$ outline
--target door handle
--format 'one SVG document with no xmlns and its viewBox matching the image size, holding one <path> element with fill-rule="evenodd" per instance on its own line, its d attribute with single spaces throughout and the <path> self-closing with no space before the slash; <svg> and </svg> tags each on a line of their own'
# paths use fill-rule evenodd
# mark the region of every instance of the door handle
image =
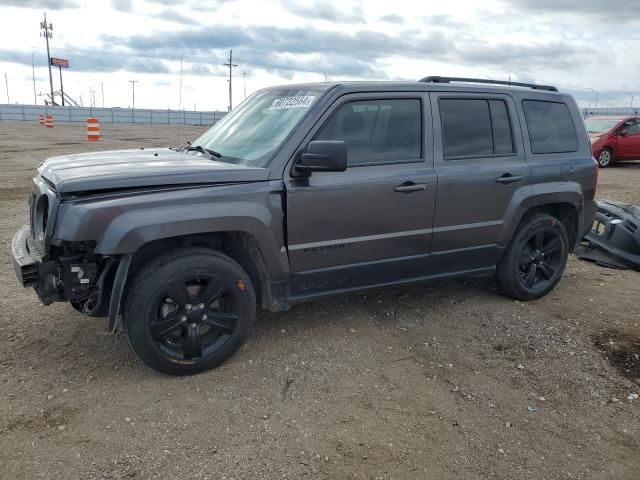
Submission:
<svg viewBox="0 0 640 480">
<path fill-rule="evenodd" d="M 507 173 L 505 173 L 505 174 L 497 178 L 496 177 L 496 182 L 503 184 L 509 184 L 521 181 L 523 180 L 523 176 L 519 175 L 514 175 Z"/>
<path fill-rule="evenodd" d="M 401 185 L 394 187 L 394 191 L 396 192 L 403 193 L 409 193 L 418 191 L 422 191 L 427 189 L 427 184 L 422 184 L 406 183 Z"/>
</svg>

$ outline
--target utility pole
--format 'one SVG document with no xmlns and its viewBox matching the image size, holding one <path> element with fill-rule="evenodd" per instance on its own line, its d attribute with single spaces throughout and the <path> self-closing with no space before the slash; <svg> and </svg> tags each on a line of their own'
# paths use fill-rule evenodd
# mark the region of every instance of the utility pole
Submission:
<svg viewBox="0 0 640 480">
<path fill-rule="evenodd" d="M 183 52 L 181 52 L 180 67 L 179 88 L 179 106 L 178 110 L 182 110 L 182 88 L 183 68 Z"/>
<path fill-rule="evenodd" d="M 41 36 L 44 36 L 46 41 L 47 57 L 47 61 L 49 74 L 50 84 L 50 90 L 51 100 L 52 104 L 55 104 L 54 97 L 54 92 L 52 76 L 51 65 L 51 61 L 49 43 L 49 39 L 52 38 L 52 32 L 53 28 L 51 23 L 47 23 L 46 14 L 45 12 L 44 17 L 44 21 L 40 23 L 41 31 Z"/>
<path fill-rule="evenodd" d="M 136 80 L 127 80 L 131 83 L 132 87 L 132 109 L 135 109 L 135 83 L 139 82 Z"/>
<path fill-rule="evenodd" d="M 102 81 L 101 84 L 101 90 L 102 104 L 102 108 L 106 107 L 105 106 L 104 99 L 104 85 Z"/>
<path fill-rule="evenodd" d="M 230 50 L 228 63 L 223 64 L 223 66 L 228 66 L 229 68 L 229 105 L 228 110 L 231 111 L 232 109 L 232 68 L 237 67 L 238 65 L 232 63 L 232 50 Z"/>
<path fill-rule="evenodd" d="M 7 74 L 5 71 L 5 80 L 6 88 L 7 104 L 11 103 L 10 102 L 9 92 L 8 81 Z"/>
<path fill-rule="evenodd" d="M 62 101 L 62 106 L 65 106 L 64 90 L 63 88 L 62 75 L 61 71 L 62 67 L 60 66 L 59 65 L 60 84 L 61 88 L 60 90 L 60 94 Z"/>
<path fill-rule="evenodd" d="M 34 100 L 34 105 L 37 105 L 36 84 L 35 81 L 35 74 L 34 59 L 34 55 L 32 52 L 32 76 L 33 80 Z"/>
</svg>

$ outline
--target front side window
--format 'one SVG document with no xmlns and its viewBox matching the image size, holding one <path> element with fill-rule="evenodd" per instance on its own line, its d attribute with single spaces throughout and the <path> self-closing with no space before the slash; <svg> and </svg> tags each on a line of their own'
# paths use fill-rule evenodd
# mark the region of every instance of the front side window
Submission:
<svg viewBox="0 0 640 480">
<path fill-rule="evenodd" d="M 503 100 L 475 99 L 450 99 L 444 98 L 439 100 L 439 107 L 443 136 L 443 146 L 444 158 L 449 160 L 459 158 L 482 157 L 513 154 L 514 150 L 512 131 L 506 104 Z"/>
<path fill-rule="evenodd" d="M 578 150 L 578 140 L 576 130 L 568 108 L 566 104 L 558 102 L 524 100 L 522 104 L 525 115 L 529 135 L 531 150 L 533 154 L 563 153 L 574 152 Z"/>
<path fill-rule="evenodd" d="M 192 143 L 219 153 L 220 157 L 214 159 L 223 162 L 255 166 L 265 166 L 272 153 L 298 124 L 322 93 L 321 91 L 296 90 L 266 90 L 255 93 Z"/>
<path fill-rule="evenodd" d="M 636 135 L 640 133 L 639 130 L 639 124 L 634 121 L 630 121 L 625 123 L 622 129 L 627 135 Z"/>
<path fill-rule="evenodd" d="M 341 106 L 330 118 L 317 134 L 314 140 L 335 140 L 347 142 L 347 162 L 349 166 L 415 161 L 421 159 L 422 127 L 421 104 L 419 99 L 395 99 L 393 100 L 373 100 L 349 102 Z"/>
</svg>

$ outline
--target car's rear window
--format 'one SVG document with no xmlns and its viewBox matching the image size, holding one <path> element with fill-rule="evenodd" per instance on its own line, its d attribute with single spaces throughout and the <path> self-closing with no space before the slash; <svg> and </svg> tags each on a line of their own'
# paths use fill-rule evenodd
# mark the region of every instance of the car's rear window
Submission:
<svg viewBox="0 0 640 480">
<path fill-rule="evenodd" d="M 439 106 L 443 135 L 443 148 L 444 158 L 448 160 L 476 157 L 487 157 L 513 154 L 515 150 L 512 138 L 512 132 L 506 104 L 503 100 L 489 99 L 442 98 L 439 102 Z"/>
<path fill-rule="evenodd" d="M 532 153 L 537 154 L 562 153 L 574 152 L 578 150 L 578 141 L 576 129 L 569 110 L 566 104 L 559 102 L 524 100 L 522 104 L 526 120 Z"/>
</svg>

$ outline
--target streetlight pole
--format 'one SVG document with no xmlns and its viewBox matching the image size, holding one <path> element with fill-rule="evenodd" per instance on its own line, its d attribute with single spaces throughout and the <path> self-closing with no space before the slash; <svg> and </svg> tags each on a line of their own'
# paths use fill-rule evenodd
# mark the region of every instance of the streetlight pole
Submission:
<svg viewBox="0 0 640 480">
<path fill-rule="evenodd" d="M 51 65 L 51 61 L 49 43 L 49 39 L 52 38 L 52 32 L 53 28 L 51 23 L 47 23 L 46 14 L 45 12 L 44 17 L 44 21 L 40 23 L 41 31 L 41 36 L 45 36 L 46 43 L 48 66 L 50 85 L 50 90 L 51 100 L 52 104 L 55 104 L 54 97 L 54 92 L 52 76 Z"/>
<path fill-rule="evenodd" d="M 32 52 L 32 75 L 33 83 L 34 101 L 34 105 L 37 105 L 37 98 L 36 89 L 35 74 L 34 59 L 34 55 Z"/>
<path fill-rule="evenodd" d="M 247 95 L 246 90 L 246 72 L 243 72 L 244 94 L 244 98 L 245 100 Z"/>
<path fill-rule="evenodd" d="M 104 85 L 102 81 L 101 84 L 101 91 L 102 103 L 102 107 L 103 109 L 105 105 L 104 102 Z"/>
<path fill-rule="evenodd" d="M 136 80 L 127 80 L 131 83 L 132 87 L 132 109 L 135 109 L 135 83 L 139 82 Z"/>
<path fill-rule="evenodd" d="M 598 91 L 592 88 L 586 87 L 585 89 L 590 91 L 594 93 L 595 95 L 595 103 L 593 109 L 597 108 L 598 100 Z M 589 102 L 589 109 L 591 104 L 591 99 Z"/>
</svg>

